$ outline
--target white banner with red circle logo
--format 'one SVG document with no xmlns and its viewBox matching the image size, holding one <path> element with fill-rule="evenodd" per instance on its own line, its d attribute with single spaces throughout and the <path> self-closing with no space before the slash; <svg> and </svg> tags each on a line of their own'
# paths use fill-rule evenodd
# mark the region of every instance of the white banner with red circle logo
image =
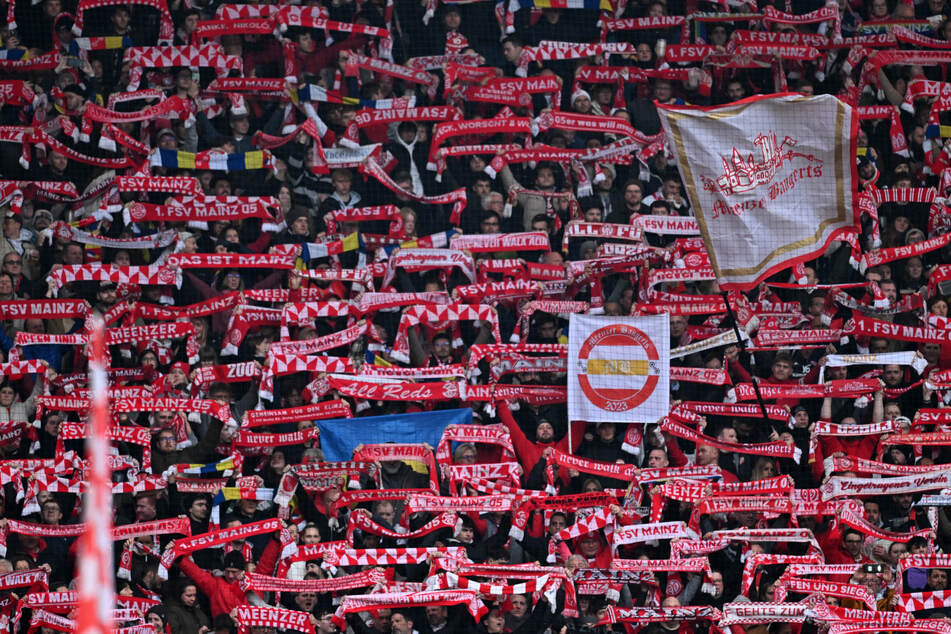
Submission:
<svg viewBox="0 0 951 634">
<path fill-rule="evenodd" d="M 596 422 L 655 422 L 669 411 L 669 318 L 666 314 L 641 317 L 609 317 L 572 314 L 570 318 L 568 359 L 568 395 L 569 419 Z"/>
</svg>

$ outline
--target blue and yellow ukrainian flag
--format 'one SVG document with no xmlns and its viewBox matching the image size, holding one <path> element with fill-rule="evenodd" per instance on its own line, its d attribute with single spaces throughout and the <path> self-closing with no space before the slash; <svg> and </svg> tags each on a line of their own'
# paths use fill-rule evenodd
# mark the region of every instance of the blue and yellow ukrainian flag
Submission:
<svg viewBox="0 0 951 634">
<path fill-rule="evenodd" d="M 179 464 L 174 466 L 175 471 L 180 475 L 195 476 L 217 476 L 223 473 L 236 470 L 241 467 L 240 460 L 236 461 L 234 455 L 217 462 L 204 464 L 198 463 L 193 463 Z"/>
<path fill-rule="evenodd" d="M 598 9 L 608 11 L 613 9 L 609 0 L 513 0 L 512 4 L 517 5 L 518 8 L 531 8 L 544 9 L 548 8 L 561 9 Z"/>
</svg>

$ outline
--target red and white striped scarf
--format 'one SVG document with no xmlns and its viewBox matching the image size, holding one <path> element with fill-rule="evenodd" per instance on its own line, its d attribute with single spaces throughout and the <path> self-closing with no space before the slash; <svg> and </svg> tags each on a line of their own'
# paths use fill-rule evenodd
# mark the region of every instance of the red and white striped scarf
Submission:
<svg viewBox="0 0 951 634">
<path fill-rule="evenodd" d="M 409 348 L 408 329 L 422 322 L 428 323 L 467 320 L 475 320 L 481 322 L 488 322 L 492 327 L 491 332 L 496 341 L 502 341 L 499 326 L 498 315 L 495 308 L 490 305 L 451 304 L 447 305 L 412 306 L 405 311 L 401 317 L 391 354 L 394 359 L 405 363 L 409 362 Z M 470 279 L 474 279 L 474 266 L 472 272 Z"/>
<path fill-rule="evenodd" d="M 178 285 L 180 277 L 176 272 L 171 269 L 161 266 L 117 266 L 98 263 L 77 265 L 66 265 L 50 273 L 48 280 L 54 297 L 59 288 L 66 284 L 77 281 L 89 282 L 96 281 L 109 281 L 123 285 Z"/>
<path fill-rule="evenodd" d="M 417 539 L 444 528 L 455 530 L 457 523 L 457 515 L 451 512 L 442 513 L 414 531 L 400 532 L 389 529 L 376 522 L 364 513 L 355 512 L 348 515 L 347 540 L 352 543 L 352 537 L 355 530 L 359 530 L 366 533 L 396 540 L 406 540 Z"/>
<path fill-rule="evenodd" d="M 475 592 L 464 590 L 438 590 L 434 591 L 387 593 L 381 593 L 362 595 L 349 595 L 345 596 L 334 617 L 334 621 L 340 627 L 346 627 L 345 615 L 354 612 L 374 611 L 381 609 L 399 609 L 437 605 L 446 606 L 450 605 L 465 604 L 474 619 L 479 622 L 488 610 L 482 603 Z"/>
<path fill-rule="evenodd" d="M 465 547 L 429 547 L 423 548 L 348 549 L 326 551 L 323 558 L 325 562 L 337 567 L 360 566 L 383 566 L 403 564 L 417 564 L 427 562 L 433 557 L 448 557 L 468 562 Z"/>
<path fill-rule="evenodd" d="M 679 438 L 683 438 L 692 442 L 715 447 L 724 451 L 757 455 L 762 455 L 788 459 L 798 459 L 802 452 L 796 447 L 781 441 L 766 443 L 735 443 L 720 441 L 715 438 L 701 434 L 680 423 L 665 417 L 660 429 Z"/>
<path fill-rule="evenodd" d="M 312 592 L 320 594 L 330 592 L 338 592 L 375 585 L 388 579 L 390 571 L 372 569 L 341 577 L 324 579 L 302 580 L 295 580 L 270 576 L 251 572 L 246 572 L 240 581 L 241 589 L 246 592 L 251 591 L 260 593 L 269 592 L 289 592 L 293 593 Z"/>
</svg>

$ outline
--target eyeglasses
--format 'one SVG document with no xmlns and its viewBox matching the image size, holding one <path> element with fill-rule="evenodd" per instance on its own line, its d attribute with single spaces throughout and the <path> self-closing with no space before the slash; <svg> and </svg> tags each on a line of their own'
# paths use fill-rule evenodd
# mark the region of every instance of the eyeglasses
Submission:
<svg viewBox="0 0 951 634">
<path fill-rule="evenodd" d="M 22 263 L 20 259 L 16 259 L 14 260 L 8 260 L 4 261 L 4 264 L 13 265 L 21 265 L 21 262 Z"/>
</svg>

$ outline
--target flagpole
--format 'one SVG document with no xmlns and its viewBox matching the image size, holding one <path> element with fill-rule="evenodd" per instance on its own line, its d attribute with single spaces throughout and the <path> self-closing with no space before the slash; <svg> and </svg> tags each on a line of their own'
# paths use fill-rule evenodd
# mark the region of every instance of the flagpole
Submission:
<svg viewBox="0 0 951 634">
<path fill-rule="evenodd" d="M 108 435 L 109 421 L 108 384 L 106 374 L 105 326 L 101 318 L 95 318 L 90 329 L 90 351 L 89 358 L 90 414 L 87 429 L 86 454 L 89 467 L 87 489 L 85 494 L 84 519 L 86 530 L 80 538 L 77 565 L 79 580 L 78 588 L 79 594 L 76 627 L 76 634 L 108 634 L 114 631 L 113 616 L 115 602 L 112 542 L 112 499 L 111 472 L 108 460 Z"/>
<path fill-rule="evenodd" d="M 745 342 L 739 330 L 737 318 L 729 301 L 729 296 L 728 291 L 722 291 L 721 294 L 727 310 L 728 315 L 731 319 L 733 325 L 733 329 L 739 346 L 743 353 L 747 353 Z M 770 422 L 768 412 L 755 377 L 751 377 L 751 382 L 753 386 L 755 393 L 764 421 Z"/>
</svg>

